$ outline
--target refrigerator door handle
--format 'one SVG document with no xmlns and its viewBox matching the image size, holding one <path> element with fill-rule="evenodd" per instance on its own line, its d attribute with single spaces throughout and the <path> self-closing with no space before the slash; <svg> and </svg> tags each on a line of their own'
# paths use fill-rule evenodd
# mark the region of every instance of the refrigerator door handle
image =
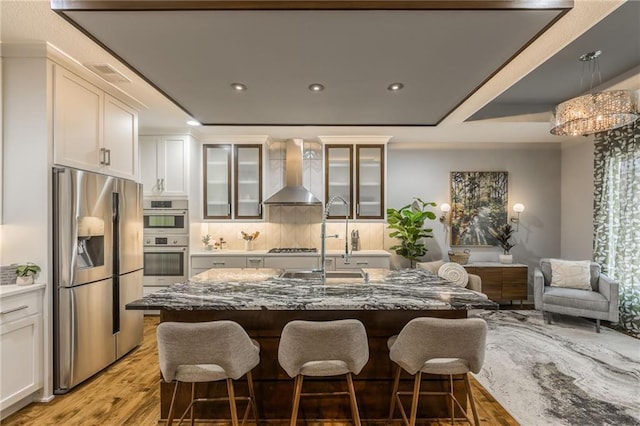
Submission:
<svg viewBox="0 0 640 426">
<path fill-rule="evenodd" d="M 76 300 L 74 291 L 69 291 L 70 297 L 70 304 L 71 308 L 70 313 L 70 324 L 71 332 L 69 341 L 70 345 L 70 366 L 69 364 L 70 371 L 69 377 L 71 378 L 75 377 L 76 355 L 75 357 L 76 349 Z"/>
</svg>

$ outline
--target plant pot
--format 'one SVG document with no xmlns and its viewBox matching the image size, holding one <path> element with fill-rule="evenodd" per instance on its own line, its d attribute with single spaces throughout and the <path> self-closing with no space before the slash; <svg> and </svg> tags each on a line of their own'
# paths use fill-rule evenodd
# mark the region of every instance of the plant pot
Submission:
<svg viewBox="0 0 640 426">
<path fill-rule="evenodd" d="M 505 264 L 510 264 L 513 262 L 513 258 L 511 254 L 501 254 L 500 256 L 499 254 L 500 263 Z"/>
<path fill-rule="evenodd" d="M 28 275 L 24 276 L 17 276 L 16 279 L 16 285 L 29 285 L 34 283 L 34 276 L 32 275 Z"/>
</svg>

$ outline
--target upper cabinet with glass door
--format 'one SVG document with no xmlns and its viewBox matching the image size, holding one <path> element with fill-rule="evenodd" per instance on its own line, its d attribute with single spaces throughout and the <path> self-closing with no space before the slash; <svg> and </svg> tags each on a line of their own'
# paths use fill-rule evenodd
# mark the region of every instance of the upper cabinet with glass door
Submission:
<svg viewBox="0 0 640 426">
<path fill-rule="evenodd" d="M 208 144 L 203 146 L 203 179 L 204 189 L 203 193 L 204 199 L 204 219 L 231 219 L 231 144 Z"/>
<path fill-rule="evenodd" d="M 384 217 L 384 145 L 358 145 L 356 148 L 356 218 L 365 219 L 379 219 Z"/>
<path fill-rule="evenodd" d="M 332 198 L 337 197 L 341 198 L 349 203 L 348 207 L 338 202 L 332 204 L 329 210 L 328 218 L 335 218 L 348 216 L 353 218 L 353 204 L 352 200 L 353 190 L 353 171 L 352 167 L 353 161 L 353 146 L 349 145 L 325 145 L 325 203 L 329 202 Z"/>
<path fill-rule="evenodd" d="M 325 202 L 336 196 L 343 198 L 349 202 L 348 211 L 346 206 L 336 202 L 331 206 L 329 218 L 344 218 L 347 214 L 350 218 L 361 219 L 384 219 L 385 211 L 385 148 L 389 137 L 358 137 L 338 136 L 332 137 L 327 136 L 319 138 L 325 145 Z"/>
<path fill-rule="evenodd" d="M 235 145 L 235 184 L 234 188 L 235 204 L 235 217 L 241 219 L 257 219 L 262 218 L 262 145 Z"/>
<path fill-rule="evenodd" d="M 203 177 L 204 219 L 262 219 L 262 197 L 263 193 L 262 166 L 262 144 L 207 144 L 203 145 Z"/>
</svg>

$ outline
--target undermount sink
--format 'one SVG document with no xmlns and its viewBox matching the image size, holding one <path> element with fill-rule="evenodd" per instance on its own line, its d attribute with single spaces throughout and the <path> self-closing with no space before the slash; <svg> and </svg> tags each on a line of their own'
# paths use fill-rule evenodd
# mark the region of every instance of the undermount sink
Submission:
<svg viewBox="0 0 640 426">
<path fill-rule="evenodd" d="M 284 270 L 279 276 L 279 278 L 304 279 L 321 279 L 322 275 L 320 271 L 300 270 Z M 346 270 L 344 271 L 326 271 L 326 279 L 364 279 L 366 275 L 362 270 Z"/>
</svg>

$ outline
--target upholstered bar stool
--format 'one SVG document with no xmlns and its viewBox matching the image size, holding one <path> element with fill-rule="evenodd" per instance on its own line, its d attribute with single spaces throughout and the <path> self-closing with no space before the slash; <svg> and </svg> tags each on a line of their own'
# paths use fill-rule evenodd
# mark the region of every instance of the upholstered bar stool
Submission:
<svg viewBox="0 0 640 426">
<path fill-rule="evenodd" d="M 416 422 L 419 395 L 443 395 L 451 398 L 451 421 L 454 422 L 454 402 L 461 409 L 467 421 L 471 423 L 468 413 L 454 395 L 453 382 L 453 375 L 463 375 L 466 390 L 473 415 L 475 426 L 480 424 L 468 377 L 469 372 L 478 373 L 483 365 L 485 352 L 487 327 L 486 322 L 480 318 L 462 319 L 417 318 L 410 321 L 399 334 L 390 338 L 388 342 L 390 357 L 397 365 L 390 407 L 389 420 L 393 418 L 396 401 L 405 423 L 414 426 Z M 449 392 L 420 392 L 422 373 L 449 376 Z M 413 392 L 398 392 L 401 369 L 415 376 Z M 408 419 L 399 395 L 412 395 L 412 402 L 410 416 Z"/>
<path fill-rule="evenodd" d="M 180 418 L 179 425 L 190 410 L 191 424 L 193 425 L 194 404 L 204 402 L 229 401 L 231 419 L 234 426 L 238 425 L 236 401 L 241 400 L 248 401 L 242 422 L 244 425 L 251 406 L 257 424 L 258 419 L 251 371 L 259 362 L 259 344 L 251 339 L 240 325 L 232 321 L 212 321 L 214 322 L 190 323 L 165 322 L 158 325 L 157 334 L 160 369 L 165 382 L 176 382 L 169 410 L 167 425 L 172 425 L 174 414 L 176 396 L 181 383 L 191 383 L 191 402 Z M 226 380 L 228 398 L 195 398 L 195 383 L 220 381 Z M 246 374 L 247 378 L 249 397 L 235 397 L 233 381 L 238 379 Z"/>
<path fill-rule="evenodd" d="M 354 319 L 342 320 L 317 322 L 313 321 L 292 321 L 286 324 L 282 332 L 278 352 L 279 363 L 290 377 L 295 378 L 292 412 L 290 424 L 295 426 L 297 419 L 300 397 L 305 396 L 349 395 L 354 425 L 361 425 L 352 377 L 353 374 L 358 374 L 368 361 L 369 355 L 367 336 L 364 325 L 359 321 Z M 308 376 L 319 377 L 336 376 L 346 375 L 348 392 L 315 393 L 302 393 L 303 377 Z"/>
</svg>

